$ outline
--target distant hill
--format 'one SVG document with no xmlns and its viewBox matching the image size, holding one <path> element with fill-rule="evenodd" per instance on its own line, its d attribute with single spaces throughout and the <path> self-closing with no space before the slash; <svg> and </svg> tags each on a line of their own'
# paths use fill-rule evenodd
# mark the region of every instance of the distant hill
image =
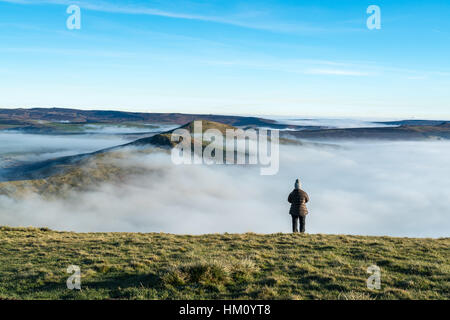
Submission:
<svg viewBox="0 0 450 320">
<path fill-rule="evenodd" d="M 267 119 L 256 117 L 232 116 L 226 115 L 200 114 L 164 113 L 152 113 L 113 111 L 93 110 L 83 110 L 59 108 L 33 108 L 31 109 L 0 109 L 0 129 L 14 128 L 32 131 L 32 130 L 39 131 L 51 130 L 54 128 L 49 124 L 58 123 L 87 124 L 92 123 L 106 123 L 110 124 L 133 123 L 168 124 L 175 124 L 182 125 L 195 120 L 203 120 L 219 122 L 225 124 L 234 126 L 251 127 L 257 126 L 262 127 L 279 128 L 300 128 L 301 126 L 279 124 L 274 120 Z"/>
<path fill-rule="evenodd" d="M 166 132 L 155 135 L 151 137 L 142 138 L 128 144 L 126 145 L 130 145 L 141 146 L 151 144 L 156 146 L 172 148 L 178 143 L 171 140 L 171 135 L 176 129 L 173 129 Z M 234 130 L 238 129 L 238 128 L 225 124 L 213 121 L 202 120 L 202 133 L 210 129 L 215 129 L 221 132 L 225 137 L 227 129 Z M 304 145 L 304 143 L 298 140 L 285 137 L 279 137 L 279 144 L 290 145 Z M 191 136 L 194 132 L 194 120 L 178 128 L 177 129 L 185 129 L 191 133 Z M 201 142 L 204 148 L 210 143 L 206 141 Z M 254 130 L 258 132 L 258 128 Z M 194 138 L 191 142 L 194 143 Z M 224 151 L 226 148 L 224 145 Z"/>
<path fill-rule="evenodd" d="M 412 126 L 434 126 L 444 124 L 450 124 L 450 121 L 436 120 L 401 120 L 399 121 L 393 121 L 377 122 L 373 122 L 375 123 L 389 125 L 394 125 L 405 126 L 403 125 Z"/>
<path fill-rule="evenodd" d="M 218 130 L 223 134 L 225 134 L 227 129 L 235 130 L 237 128 L 230 125 L 218 122 L 206 120 L 195 119 L 195 120 L 190 122 L 183 125 L 178 128 L 171 130 L 155 135 L 151 137 L 142 138 L 128 144 L 126 145 L 131 145 L 140 146 L 150 144 L 157 146 L 167 147 L 171 147 L 175 146 L 178 142 L 171 141 L 171 136 L 174 131 L 178 129 L 184 129 L 188 131 L 192 134 L 194 133 L 194 121 L 202 121 L 202 134 L 206 131 L 210 129 L 214 129 Z"/>
<path fill-rule="evenodd" d="M 41 161 L 31 163 L 27 163 L 2 169 L 0 173 L 0 194 L 2 188 L 7 190 L 5 182 L 10 181 L 21 181 L 46 179 L 53 176 L 65 175 L 68 172 L 70 172 L 90 161 L 97 161 L 109 156 L 114 156 L 118 153 L 122 152 L 127 147 L 145 147 L 149 151 L 156 147 L 160 147 L 168 149 L 176 145 L 178 143 L 171 141 L 171 134 L 175 129 L 148 137 L 139 139 L 130 143 L 109 148 L 90 153 L 62 157 Z M 203 131 L 214 128 L 224 132 L 227 129 L 235 129 L 232 126 L 216 122 L 203 120 Z M 193 121 L 179 127 L 193 132 Z M 16 182 L 16 186 L 28 186 L 36 183 L 22 183 Z M 52 182 L 58 184 L 58 179 L 54 178 Z M 125 152 L 131 152 L 129 149 Z"/>
<path fill-rule="evenodd" d="M 331 129 L 325 126 L 310 126 L 286 124 L 281 124 L 275 120 L 258 117 L 204 114 L 160 113 L 129 112 L 121 111 L 91 110 L 84 110 L 60 108 L 21 108 L 17 109 L 0 109 L 0 130 L 18 130 L 28 133 L 51 134 L 55 133 L 78 132 L 83 125 L 88 124 L 141 125 L 182 125 L 197 120 L 216 122 L 231 126 L 245 128 L 264 128 L 284 130 L 288 129 L 292 136 L 312 138 L 330 137 L 337 138 L 358 138 L 419 139 L 428 138 L 435 130 L 431 128 L 424 130 L 416 130 L 410 127 L 437 127 L 441 125 L 448 127 L 449 121 L 433 120 L 406 120 L 382 122 L 374 122 L 380 124 L 411 128 L 407 130 L 390 127 L 369 128 Z M 447 134 L 440 130 L 439 137 L 447 138 Z M 288 133 L 284 132 L 285 138 Z"/>
<path fill-rule="evenodd" d="M 165 149 L 165 151 L 176 145 L 177 141 L 171 141 L 171 135 L 175 129 L 136 140 L 130 143 L 90 153 L 52 159 L 36 162 L 23 164 L 0 169 L 0 193 L 13 194 L 27 189 L 42 193 L 56 193 L 65 186 L 73 186 L 81 188 L 97 183 L 103 180 L 113 178 L 129 172 L 102 160 L 120 155 L 121 152 L 153 152 L 157 149 Z M 445 121 L 429 125 L 403 125 L 396 127 L 357 128 L 347 129 L 327 129 L 292 131 L 280 131 L 280 144 L 303 146 L 311 145 L 323 147 L 338 147 L 320 142 L 305 142 L 301 139 L 331 140 L 336 139 L 369 139 L 410 140 L 439 139 L 450 139 L 450 123 Z M 236 127 L 229 124 L 215 121 L 194 118 L 194 120 L 201 120 L 203 131 L 214 128 L 223 133 L 228 129 L 236 129 Z M 88 173 L 94 178 L 90 180 L 85 177 L 80 179 L 83 171 L 81 169 L 92 161 L 96 163 L 101 170 Z M 194 124 L 191 120 L 179 127 L 187 130 L 192 133 Z M 202 148 L 210 143 L 202 140 Z M 223 150 L 227 151 L 225 144 Z M 139 147 L 129 149 L 126 147 Z M 77 181 L 83 182 L 80 185 Z"/>
<path fill-rule="evenodd" d="M 439 122 L 434 125 L 403 125 L 396 127 L 381 127 L 359 128 L 337 129 L 328 129 L 295 131 L 283 132 L 283 135 L 287 137 L 291 136 L 293 137 L 307 139 L 325 139 L 329 140 L 340 139 L 358 139 L 377 140 L 381 139 L 394 140 L 416 140 L 439 139 L 450 139 L 450 124 L 447 122 Z"/>
<path fill-rule="evenodd" d="M 159 152 L 162 150 L 166 152 L 178 143 L 171 140 L 171 135 L 174 129 L 158 134 L 137 140 L 130 143 L 109 148 L 90 153 L 68 156 L 3 168 L 0 172 L 0 194 L 6 194 L 10 196 L 20 196 L 30 191 L 51 196 L 64 194 L 68 189 L 83 190 L 107 180 L 122 178 L 139 171 L 141 169 L 130 167 L 124 168 L 119 165 L 120 159 L 141 153 Z M 209 129 L 216 129 L 225 134 L 227 129 L 238 129 L 230 125 L 206 120 L 202 120 L 203 133 Z M 301 141 L 281 138 L 279 144 L 304 145 Z M 194 133 L 194 122 L 190 122 L 178 127 Z M 202 149 L 207 146 L 210 142 L 202 141 Z M 225 144 L 222 150 L 226 151 Z M 314 144 L 323 146 L 329 145 Z M 115 159 L 119 161 L 110 161 Z"/>
<path fill-rule="evenodd" d="M 321 140 L 325 139 L 329 140 L 338 139 L 378 139 L 401 140 L 450 139 L 450 123 L 446 122 L 440 122 L 436 125 L 418 126 L 403 125 L 398 127 L 357 128 L 345 129 L 328 129 L 293 131 L 280 132 L 280 144 L 287 144 L 300 146 L 308 145 L 337 147 L 320 143 L 305 142 L 297 139 L 312 139 Z M 178 143 L 171 140 L 171 134 L 175 129 L 158 134 L 139 139 L 127 144 L 114 147 L 92 153 L 58 158 L 6 168 L 1 170 L 0 175 L 0 181 L 36 180 L 42 179 L 61 174 L 70 169 L 80 166 L 83 161 L 91 159 L 100 154 L 109 154 L 129 146 L 151 149 L 157 147 L 165 149 L 170 149 Z M 206 120 L 202 120 L 202 125 L 203 131 L 214 128 L 223 133 L 228 129 L 236 129 L 236 127 L 226 124 L 214 121 Z M 193 122 L 191 121 L 179 127 L 187 130 L 192 133 L 193 131 Z M 204 148 L 209 143 L 203 140 L 202 144 Z"/>
</svg>

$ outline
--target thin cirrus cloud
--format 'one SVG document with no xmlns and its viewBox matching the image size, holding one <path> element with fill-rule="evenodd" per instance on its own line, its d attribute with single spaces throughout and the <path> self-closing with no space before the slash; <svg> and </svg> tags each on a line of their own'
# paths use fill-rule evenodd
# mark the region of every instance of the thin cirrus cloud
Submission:
<svg viewBox="0 0 450 320">
<path fill-rule="evenodd" d="M 326 75 L 347 76 L 370 76 L 371 74 L 367 72 L 349 70 L 339 69 L 310 69 L 305 71 L 305 73 L 311 75 Z"/>
<path fill-rule="evenodd" d="M 297 23 L 287 23 L 275 22 L 269 23 L 266 18 L 262 23 L 255 21 L 251 22 L 236 18 L 230 17 L 225 17 L 210 15 L 201 15 L 188 13 L 174 12 L 162 10 L 154 8 L 140 6 L 120 5 L 112 4 L 101 1 L 92 2 L 88 1 L 53 0 L 38 0 L 34 1 L 26 0 L 0 0 L 2 2 L 26 5 L 67 5 L 77 4 L 83 9 L 101 12 L 124 14 L 158 16 L 177 19 L 193 20 L 218 23 L 251 29 L 280 32 L 293 33 L 305 33 L 330 31 L 329 29 L 305 24 L 301 25 Z M 356 31 L 350 28 L 336 30 L 338 31 Z M 243 16 L 248 16 L 247 11 Z M 235 14 L 238 16 L 242 14 Z"/>
<path fill-rule="evenodd" d="M 270 61 L 266 60 L 262 61 L 238 60 L 211 60 L 203 61 L 203 63 L 210 65 L 228 67 L 243 67 L 264 70 L 280 71 L 284 72 L 305 74 L 305 75 L 356 76 L 371 76 L 376 75 L 375 68 L 381 69 L 373 65 L 363 65 L 352 63 L 333 61 L 329 61 L 309 59 L 298 59 L 294 60 L 274 60 Z M 366 71 L 363 69 L 374 69 L 371 71 Z"/>
</svg>

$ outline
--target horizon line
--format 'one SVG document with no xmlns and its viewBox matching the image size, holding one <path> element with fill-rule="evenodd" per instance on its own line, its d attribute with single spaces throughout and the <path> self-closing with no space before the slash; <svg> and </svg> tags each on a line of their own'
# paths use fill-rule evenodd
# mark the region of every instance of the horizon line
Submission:
<svg viewBox="0 0 450 320">
<path fill-rule="evenodd" d="M 328 115 L 304 115 L 282 114 L 256 114 L 234 113 L 217 113 L 195 112 L 186 113 L 188 112 L 170 111 L 165 112 L 157 111 L 132 111 L 128 109 L 110 109 L 106 108 L 94 109 L 80 109 L 80 107 L 4 107 L 0 106 L 0 110 L 22 110 L 45 109 L 49 109 L 72 110 L 93 112 L 97 111 L 116 112 L 130 113 L 149 114 L 169 114 L 192 115 L 203 115 L 226 116 L 267 118 L 273 120 L 277 120 L 270 117 L 298 117 L 303 118 L 300 120 L 317 119 L 335 119 L 339 120 L 352 119 L 359 120 L 376 121 L 376 119 L 382 119 L 386 121 L 419 121 L 423 120 L 428 121 L 450 121 L 450 118 L 434 118 L 418 117 L 414 116 L 412 117 L 374 116 L 373 118 L 347 115 L 338 116 Z"/>
</svg>

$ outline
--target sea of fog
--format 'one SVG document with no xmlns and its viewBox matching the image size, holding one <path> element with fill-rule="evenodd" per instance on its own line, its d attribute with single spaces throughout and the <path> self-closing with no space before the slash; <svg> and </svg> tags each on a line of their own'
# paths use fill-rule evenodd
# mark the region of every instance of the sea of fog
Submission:
<svg viewBox="0 0 450 320">
<path fill-rule="evenodd" d="M 279 124 L 302 126 L 317 126 L 330 128 L 349 128 L 388 127 L 394 127 L 398 125 L 393 125 L 384 123 L 381 121 L 386 121 L 386 119 L 382 119 L 378 121 L 374 120 L 368 120 L 352 118 L 345 119 L 339 118 L 318 118 L 312 117 L 308 118 L 294 117 L 273 117 L 272 115 L 271 119 L 276 120 Z"/>
<path fill-rule="evenodd" d="M 140 166 L 150 169 L 148 174 L 136 177 L 121 185 L 105 183 L 95 191 L 87 193 L 75 193 L 65 200 L 45 200 L 36 195 L 20 201 L 0 195 L 0 225 L 48 227 L 58 230 L 93 231 L 165 232 L 186 234 L 254 232 L 261 233 L 290 232 L 291 224 L 287 199 L 296 178 L 300 179 L 311 200 L 308 205 L 310 212 L 306 221 L 306 232 L 317 233 L 404 236 L 413 237 L 449 237 L 450 223 L 450 141 L 414 142 L 366 142 L 341 142 L 338 148 L 305 146 L 280 146 L 280 170 L 275 176 L 261 176 L 259 168 L 250 166 L 187 165 L 179 166 L 172 164 L 170 156 L 164 153 L 130 157 L 119 164 L 125 166 Z M 127 140 L 121 136 L 107 138 L 97 135 L 61 137 L 16 134 L 0 135 L 0 154 L 23 151 L 22 156 L 35 159 L 41 147 L 56 156 L 62 153 L 87 152 L 121 143 Z"/>
<path fill-rule="evenodd" d="M 53 158 L 92 152 L 105 148 L 123 144 L 129 141 L 126 137 L 118 135 L 85 134 L 75 135 L 51 135 L 27 134 L 16 132 L 9 132 L 7 133 L 0 133 L 0 167 L 5 166 L 12 162 L 29 161 L 40 161 Z"/>
<path fill-rule="evenodd" d="M 88 153 L 130 142 L 149 134 L 149 135 L 163 131 L 173 129 L 174 125 L 164 125 L 152 127 L 138 127 L 114 125 L 101 125 L 89 124 L 80 127 L 78 133 L 62 134 L 30 134 L 17 131 L 0 131 L 0 175 L 2 166 L 3 167 L 20 162 L 41 161 L 58 157 L 69 156 L 84 153 Z"/>
</svg>

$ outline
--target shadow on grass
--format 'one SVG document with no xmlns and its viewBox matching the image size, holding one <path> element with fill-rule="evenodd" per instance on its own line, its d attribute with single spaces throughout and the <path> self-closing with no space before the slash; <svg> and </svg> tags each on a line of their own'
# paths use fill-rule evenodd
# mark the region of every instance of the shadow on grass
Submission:
<svg viewBox="0 0 450 320">
<path fill-rule="evenodd" d="M 114 298 L 132 298 L 129 293 L 137 290 L 142 292 L 150 290 L 155 290 L 162 289 L 163 284 L 160 277 L 154 274 L 141 274 L 139 275 L 131 274 L 125 275 L 111 275 L 101 280 L 86 280 L 81 282 L 82 291 L 67 289 L 66 283 L 66 279 L 60 282 L 47 282 L 34 288 L 34 291 L 62 293 L 58 296 L 63 299 L 80 297 L 84 296 L 83 292 L 90 292 L 94 291 L 103 292 L 105 297 Z"/>
</svg>

